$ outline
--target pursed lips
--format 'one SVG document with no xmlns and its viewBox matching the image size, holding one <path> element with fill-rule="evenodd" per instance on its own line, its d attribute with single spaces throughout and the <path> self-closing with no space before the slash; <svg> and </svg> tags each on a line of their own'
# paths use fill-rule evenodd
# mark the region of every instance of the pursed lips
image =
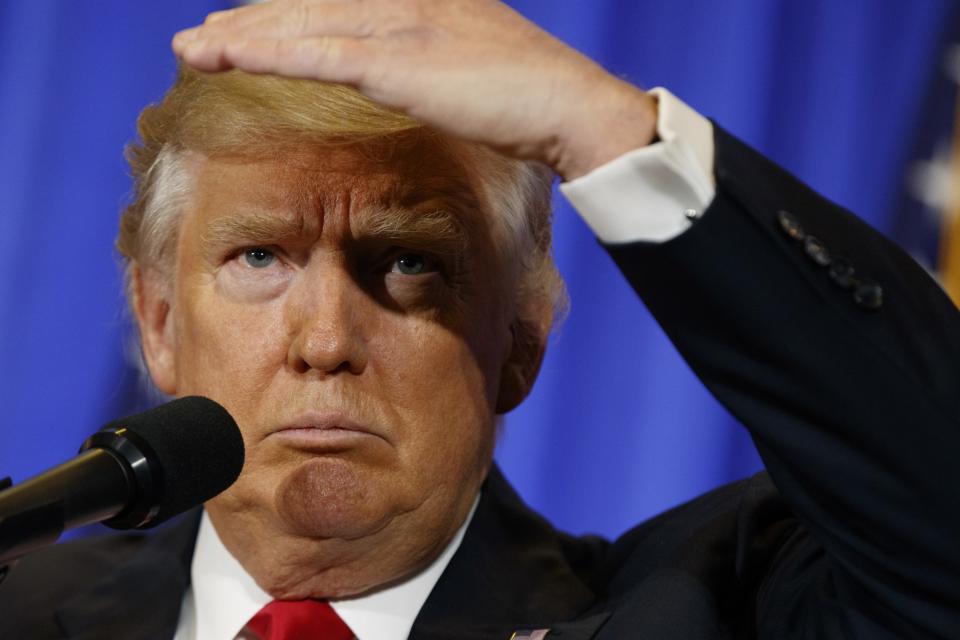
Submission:
<svg viewBox="0 0 960 640">
<path fill-rule="evenodd" d="M 368 438 L 378 438 L 385 441 L 387 440 L 371 427 L 349 418 L 341 413 L 319 413 L 311 412 L 300 415 L 268 433 L 267 439 L 275 439 L 295 448 L 326 451 L 347 448 L 361 443 Z"/>
</svg>

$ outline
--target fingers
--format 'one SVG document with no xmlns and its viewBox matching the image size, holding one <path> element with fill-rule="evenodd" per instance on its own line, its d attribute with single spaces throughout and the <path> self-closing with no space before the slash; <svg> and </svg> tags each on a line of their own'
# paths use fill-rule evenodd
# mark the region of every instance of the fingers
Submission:
<svg viewBox="0 0 960 640">
<path fill-rule="evenodd" d="M 277 2 L 261 3 L 233 9 L 214 12 L 208 15 L 202 24 L 195 27 L 182 30 L 174 35 L 174 48 L 181 47 L 192 41 L 198 39 L 201 35 L 205 37 L 218 32 L 225 32 L 229 30 L 242 28 L 252 23 L 263 20 L 276 13 Z"/>
<path fill-rule="evenodd" d="M 265 73 L 359 86 L 363 83 L 365 70 L 369 67 L 371 55 L 369 48 L 364 42 L 351 38 L 323 37 L 321 38 L 261 39 L 242 40 L 206 47 L 202 44 L 188 46 L 183 57 L 188 64 L 205 71 L 218 71 L 235 68 L 252 73 Z"/>
<path fill-rule="evenodd" d="M 210 14 L 203 25 L 182 31 L 175 35 L 172 45 L 176 54 L 181 57 L 185 49 L 192 44 L 203 41 L 239 42 L 243 40 L 338 36 L 348 36 L 363 37 L 369 34 L 363 3 L 315 0 L 311 2 L 297 0 L 285 2 L 273 2 Z"/>
<path fill-rule="evenodd" d="M 240 9 L 231 9 L 229 10 L 223 10 L 210 13 L 204 20 L 204 24 L 212 24 L 218 21 L 226 20 L 224 21 L 236 20 L 241 15 L 248 15 L 245 13 L 239 13 Z"/>
</svg>

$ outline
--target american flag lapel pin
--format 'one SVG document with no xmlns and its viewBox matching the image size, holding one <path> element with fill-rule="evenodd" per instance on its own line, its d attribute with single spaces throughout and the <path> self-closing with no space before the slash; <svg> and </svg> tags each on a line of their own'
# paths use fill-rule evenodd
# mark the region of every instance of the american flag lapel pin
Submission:
<svg viewBox="0 0 960 640">
<path fill-rule="evenodd" d="M 509 640 L 544 640 L 551 629 L 547 628 L 545 629 L 515 631 Z"/>
</svg>

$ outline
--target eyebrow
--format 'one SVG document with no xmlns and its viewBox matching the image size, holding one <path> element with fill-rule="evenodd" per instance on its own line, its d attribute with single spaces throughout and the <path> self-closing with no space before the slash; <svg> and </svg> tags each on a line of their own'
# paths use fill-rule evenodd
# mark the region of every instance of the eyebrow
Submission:
<svg viewBox="0 0 960 640">
<path fill-rule="evenodd" d="M 390 207 L 369 211 L 361 218 L 361 222 L 353 228 L 356 239 L 372 239 L 415 248 L 425 248 L 437 253 L 451 256 L 464 255 L 470 247 L 469 235 L 462 221 L 452 212 L 444 208 L 429 208 L 422 204 L 416 208 Z"/>
<path fill-rule="evenodd" d="M 208 248 L 217 248 L 248 244 L 271 243 L 303 236 L 305 229 L 305 222 L 302 217 L 293 218 L 256 212 L 245 212 L 237 214 L 219 217 L 209 222 L 201 237 L 202 245 Z"/>
<path fill-rule="evenodd" d="M 354 239 L 361 241 L 371 240 L 425 249 L 445 255 L 463 255 L 470 246 L 469 235 L 462 222 L 454 213 L 444 208 L 431 208 L 428 203 L 421 203 L 415 208 L 395 206 L 365 210 L 351 229 Z M 202 244 L 209 249 L 246 245 L 267 244 L 300 238 L 311 231 L 307 229 L 307 222 L 303 216 L 292 217 L 256 212 L 246 212 L 217 218 L 209 222 L 201 237 Z"/>
</svg>

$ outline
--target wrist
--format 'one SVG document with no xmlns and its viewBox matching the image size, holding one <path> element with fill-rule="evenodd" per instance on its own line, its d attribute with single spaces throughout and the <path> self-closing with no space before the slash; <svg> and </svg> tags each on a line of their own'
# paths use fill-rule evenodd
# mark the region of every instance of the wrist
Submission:
<svg viewBox="0 0 960 640">
<path fill-rule="evenodd" d="M 608 76 L 609 83 L 600 91 L 588 93 L 585 102 L 591 107 L 582 111 L 583 121 L 577 124 L 567 123 L 556 138 L 550 164 L 556 173 L 565 181 L 570 181 L 582 176 L 630 151 L 649 145 L 657 139 L 658 104 L 655 97 L 630 84 Z"/>
</svg>

